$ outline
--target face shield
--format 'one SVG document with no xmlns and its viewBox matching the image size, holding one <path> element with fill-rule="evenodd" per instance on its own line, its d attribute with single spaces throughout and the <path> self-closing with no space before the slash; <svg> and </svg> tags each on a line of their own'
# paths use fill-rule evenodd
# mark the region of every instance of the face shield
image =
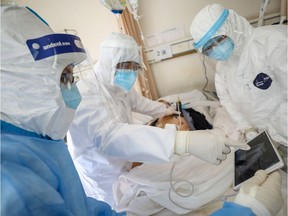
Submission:
<svg viewBox="0 0 288 216">
<path fill-rule="evenodd" d="M 25 41 L 30 50 L 31 54 L 35 60 L 35 61 L 39 61 L 43 59 L 49 58 L 53 58 L 53 64 L 51 66 L 57 62 L 59 68 L 63 68 L 60 79 L 60 85 L 62 96 L 64 100 L 66 107 L 73 109 L 77 108 L 81 101 L 81 96 L 74 81 L 73 76 L 73 67 L 85 59 L 86 55 L 80 38 L 74 35 L 64 34 L 52 34 L 37 38 L 32 39 Z"/>
<path fill-rule="evenodd" d="M 214 24 L 207 32 L 206 34 L 193 44 L 195 48 L 198 52 L 215 60 L 220 61 L 224 61 L 226 60 L 232 55 L 234 47 L 234 43 L 232 39 L 229 36 L 225 35 L 217 35 L 217 31 L 220 29 L 223 24 L 227 19 L 229 15 L 229 10 L 225 9 L 218 19 Z"/>
<path fill-rule="evenodd" d="M 114 81 L 116 71 L 130 69 L 136 69 L 138 73 L 140 66 L 142 61 L 141 62 L 140 48 L 134 39 L 130 36 L 121 33 L 113 32 L 101 43 L 100 49 L 100 53 L 97 64 L 99 68 L 96 72 L 100 80 L 110 92 L 114 92 L 119 91 L 119 87 L 115 85 Z"/>
<path fill-rule="evenodd" d="M 106 108 L 101 108 L 103 112 L 101 115 L 105 112 L 109 112 L 109 116 L 108 119 L 112 119 L 116 122 L 129 123 L 133 123 L 130 108 L 127 102 L 128 98 L 126 93 L 131 93 L 134 84 L 141 70 L 140 48 L 136 42 L 131 36 L 116 32 L 111 32 L 100 45 L 100 53 L 96 63 L 93 67 L 94 71 L 95 77 L 90 77 L 90 80 L 96 79 L 100 85 L 98 91 L 95 87 L 95 94 L 101 94 L 96 92 L 102 91 L 106 101 L 105 101 L 100 105 Z M 103 125 L 105 125 L 105 120 L 103 120 Z"/>
<path fill-rule="evenodd" d="M 246 19 L 240 16 L 232 10 L 225 9 L 224 7 L 219 4 L 212 4 L 205 7 L 196 15 L 191 25 L 190 31 L 193 38 L 195 42 L 193 44 L 195 48 L 200 54 L 201 58 L 207 56 L 214 61 L 224 61 L 228 60 L 231 56 L 239 56 L 250 37 L 253 31 L 253 29 Z"/>
<path fill-rule="evenodd" d="M 79 102 L 79 95 L 69 74 L 72 72 L 72 67 L 83 61 L 87 57 L 80 38 L 74 35 L 62 34 L 55 34 L 48 25 L 37 16 L 25 7 L 19 7 L 13 4 L 1 5 L 1 15 L 2 19 L 1 34 L 1 98 L 2 102 L 1 111 L 1 119 L 18 127 L 55 139 L 63 139 L 74 116 L 76 106 L 75 99 Z"/>
<path fill-rule="evenodd" d="M 126 93 L 130 91 L 134 84 L 138 76 L 138 73 L 141 69 L 140 63 L 128 61 L 126 62 L 122 62 L 117 64 L 116 66 L 116 70 L 114 78 L 114 84 L 119 87 Z"/>
</svg>

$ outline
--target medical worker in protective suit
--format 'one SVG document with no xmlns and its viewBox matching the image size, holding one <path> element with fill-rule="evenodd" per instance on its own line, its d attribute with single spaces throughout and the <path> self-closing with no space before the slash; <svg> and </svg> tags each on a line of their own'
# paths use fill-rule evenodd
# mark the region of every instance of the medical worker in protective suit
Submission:
<svg viewBox="0 0 288 216">
<path fill-rule="evenodd" d="M 236 143 L 228 139 L 223 135 L 213 130 L 187 132 L 183 131 L 176 131 L 175 125 L 169 125 L 165 129 L 157 128 L 150 126 L 132 123 L 131 110 L 156 117 L 161 117 L 165 115 L 167 109 L 165 105 L 147 99 L 138 95 L 132 87 L 138 75 L 140 67 L 140 48 L 132 37 L 121 33 L 112 33 L 101 43 L 100 54 L 95 67 L 95 73 L 88 73 L 87 77 L 77 83 L 82 96 L 82 100 L 76 112 L 67 137 L 68 148 L 71 154 L 87 195 L 107 202 L 114 206 L 112 187 L 113 183 L 117 180 L 120 174 L 131 169 L 132 162 L 146 162 L 155 163 L 168 162 L 176 154 L 189 153 L 212 164 L 218 164 L 227 158 L 226 154 L 230 153 L 230 146 L 236 146 L 246 149 L 247 145 Z M 94 86 L 98 79 L 102 85 L 101 89 Z M 106 94 L 104 98 L 98 93 L 102 91 Z"/>
<path fill-rule="evenodd" d="M 217 61 L 216 67 L 215 84 L 218 96 L 222 104 L 237 123 L 239 131 L 243 133 L 247 141 L 251 140 L 260 130 L 267 130 L 274 141 L 282 144 L 287 145 L 287 25 L 276 25 L 253 28 L 246 19 L 240 16 L 232 10 L 229 10 L 218 4 L 213 4 L 205 7 L 196 15 L 192 23 L 190 31 L 192 36 L 195 41 L 194 46 L 202 55 Z"/>
<path fill-rule="evenodd" d="M 1 216 L 74 215 L 107 215 L 119 215 L 112 211 L 110 206 L 105 203 L 87 197 L 63 139 L 73 118 L 75 110 L 81 99 L 79 92 L 73 82 L 72 65 L 78 64 L 87 57 L 78 37 L 73 35 L 63 34 L 55 34 L 36 13 L 24 7 L 19 7 L 13 4 L 1 4 Z"/>
</svg>

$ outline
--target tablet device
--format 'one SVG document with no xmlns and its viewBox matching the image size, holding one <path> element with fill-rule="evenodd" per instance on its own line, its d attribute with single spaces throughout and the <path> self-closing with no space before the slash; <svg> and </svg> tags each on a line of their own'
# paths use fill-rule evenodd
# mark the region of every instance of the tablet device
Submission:
<svg viewBox="0 0 288 216">
<path fill-rule="evenodd" d="M 265 172 L 270 173 L 277 169 L 282 168 L 284 165 L 283 161 L 277 150 L 272 143 L 272 141 L 266 131 L 261 132 L 263 133 L 258 134 L 254 139 L 247 143 L 251 148 L 249 151 L 239 150 L 235 151 L 234 168 L 234 177 L 233 186 L 234 190 L 239 190 L 240 186 L 246 181 L 250 178 L 253 177 L 257 170 L 261 169 L 267 171 Z"/>
</svg>

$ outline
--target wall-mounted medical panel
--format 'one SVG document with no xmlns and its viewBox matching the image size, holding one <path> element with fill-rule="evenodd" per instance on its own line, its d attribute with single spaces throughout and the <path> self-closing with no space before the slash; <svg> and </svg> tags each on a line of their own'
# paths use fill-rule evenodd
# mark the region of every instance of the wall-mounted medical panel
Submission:
<svg viewBox="0 0 288 216">
<path fill-rule="evenodd" d="M 171 47 L 173 55 L 175 55 L 183 53 L 189 51 L 190 47 L 189 49 L 189 42 L 187 41 L 183 41 L 185 42 L 181 42 L 174 44 L 172 44 Z"/>
<path fill-rule="evenodd" d="M 148 60 L 149 63 L 153 63 L 162 61 L 177 57 L 184 55 L 189 54 L 196 52 L 193 46 L 193 40 L 190 36 L 190 38 L 185 38 L 182 40 L 175 41 L 167 44 L 155 47 L 150 48 L 145 50 Z"/>
</svg>

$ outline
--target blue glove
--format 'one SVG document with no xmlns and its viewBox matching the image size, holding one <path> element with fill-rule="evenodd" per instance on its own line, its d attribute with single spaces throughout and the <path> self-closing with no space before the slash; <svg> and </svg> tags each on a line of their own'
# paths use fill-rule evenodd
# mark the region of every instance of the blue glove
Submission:
<svg viewBox="0 0 288 216">
<path fill-rule="evenodd" d="M 210 216 L 224 216 L 228 215 L 239 216 L 256 216 L 250 208 L 246 207 L 230 202 L 225 202 L 222 208 L 211 214 Z"/>
<path fill-rule="evenodd" d="M 88 208 L 89 214 L 87 215 L 95 216 L 99 215 L 104 216 L 126 216 L 126 212 L 118 213 L 117 213 L 111 209 L 111 208 L 107 203 L 93 199 L 94 198 L 87 197 Z"/>
</svg>

